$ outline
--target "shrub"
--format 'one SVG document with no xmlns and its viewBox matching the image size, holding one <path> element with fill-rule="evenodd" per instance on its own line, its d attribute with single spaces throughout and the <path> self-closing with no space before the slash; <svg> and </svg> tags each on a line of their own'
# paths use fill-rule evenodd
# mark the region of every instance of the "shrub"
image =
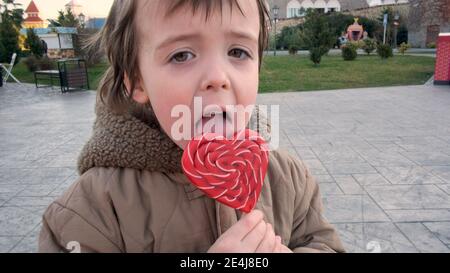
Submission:
<svg viewBox="0 0 450 273">
<path fill-rule="evenodd" d="M 329 24 L 325 16 L 312 9 L 309 9 L 305 18 L 305 21 L 303 25 L 303 30 L 301 34 L 301 38 L 302 42 L 308 49 L 310 53 L 310 59 L 315 65 L 319 65 L 321 61 L 323 55 L 327 54 L 334 44 L 336 39 L 335 34 L 335 30 Z"/>
<path fill-rule="evenodd" d="M 298 50 L 304 48 L 306 49 L 304 45 L 302 45 L 301 37 L 302 25 L 295 25 L 297 26 L 288 27 L 284 27 L 279 35 L 277 35 L 277 44 L 279 48 L 284 49 L 288 49 L 292 46 L 294 46 L 298 48 Z"/>
<path fill-rule="evenodd" d="M 363 44 L 362 48 L 369 56 L 377 47 L 376 40 L 369 38 L 363 40 Z"/>
<path fill-rule="evenodd" d="M 297 53 L 299 49 L 296 45 L 292 45 L 290 46 L 289 47 L 289 53 L 290 55 L 294 55 L 297 54 Z"/>
<path fill-rule="evenodd" d="M 25 64 L 29 72 L 35 72 L 39 67 L 39 60 L 34 55 L 30 55 L 29 57 L 24 60 L 24 64 Z"/>
<path fill-rule="evenodd" d="M 404 43 L 404 42 L 400 45 L 399 49 L 398 49 L 401 54 L 404 55 L 409 48 L 411 48 L 411 47 L 408 43 Z"/>
<path fill-rule="evenodd" d="M 50 70 L 54 69 L 55 66 L 53 61 L 48 58 L 48 56 L 45 56 L 39 60 L 39 68 L 42 70 Z"/>
<path fill-rule="evenodd" d="M 427 48 L 431 48 L 432 49 L 436 48 L 436 43 L 432 43 L 434 42 L 427 44 Z"/>
<path fill-rule="evenodd" d="M 389 44 L 379 44 L 377 47 L 377 52 L 379 56 L 383 59 L 386 59 L 390 57 L 393 57 L 393 51 Z"/>
<path fill-rule="evenodd" d="M 320 48 L 312 48 L 310 49 L 309 50 L 309 56 L 311 61 L 316 65 L 320 64 L 322 57 L 325 54 L 322 54 L 322 52 Z"/>
<path fill-rule="evenodd" d="M 362 48 L 363 48 L 364 44 L 365 43 L 361 40 L 357 41 L 352 41 L 348 44 L 351 44 L 355 49 L 356 50 Z"/>
<path fill-rule="evenodd" d="M 342 56 L 344 60 L 349 61 L 355 60 L 357 56 L 357 50 L 355 46 L 350 44 L 346 45 L 341 48 L 342 52 Z"/>
</svg>

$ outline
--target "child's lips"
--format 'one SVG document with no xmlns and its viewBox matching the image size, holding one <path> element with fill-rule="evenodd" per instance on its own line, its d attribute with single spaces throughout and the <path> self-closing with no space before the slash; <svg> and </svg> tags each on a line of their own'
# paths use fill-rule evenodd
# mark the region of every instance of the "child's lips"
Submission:
<svg viewBox="0 0 450 273">
<path fill-rule="evenodd" d="M 227 119 L 225 115 L 219 115 L 221 116 L 203 117 L 202 117 L 201 122 L 199 122 L 200 127 L 201 125 L 201 132 L 205 133 L 209 132 L 218 134 L 226 136 L 231 135 L 232 131 L 232 126 L 228 119 Z"/>
</svg>

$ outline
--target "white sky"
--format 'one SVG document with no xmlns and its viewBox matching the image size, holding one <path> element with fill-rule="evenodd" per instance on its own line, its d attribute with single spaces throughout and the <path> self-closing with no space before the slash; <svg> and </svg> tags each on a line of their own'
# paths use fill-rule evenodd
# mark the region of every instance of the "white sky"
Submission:
<svg viewBox="0 0 450 273">
<path fill-rule="evenodd" d="M 83 5 L 83 14 L 89 17 L 106 17 L 112 4 L 113 0 L 79 0 L 78 2 Z M 34 0 L 35 3 L 40 11 L 40 17 L 48 23 L 46 20 L 49 19 L 56 19 L 58 10 L 64 10 L 66 5 L 70 0 Z M 28 6 L 31 0 L 15 0 L 16 3 L 22 4 L 22 8 L 25 10 Z"/>
</svg>

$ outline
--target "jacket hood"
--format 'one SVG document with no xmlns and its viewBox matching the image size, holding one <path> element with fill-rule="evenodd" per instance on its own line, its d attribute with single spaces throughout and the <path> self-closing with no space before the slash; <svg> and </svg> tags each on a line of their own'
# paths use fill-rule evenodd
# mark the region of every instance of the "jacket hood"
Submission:
<svg viewBox="0 0 450 273">
<path fill-rule="evenodd" d="M 155 171 L 167 173 L 182 173 L 181 161 L 183 150 L 177 145 L 172 140 L 164 131 L 161 127 L 150 107 L 145 108 L 133 106 L 131 110 L 124 114 L 117 114 L 108 109 L 99 99 L 96 104 L 96 120 L 94 124 L 91 138 L 84 146 L 78 158 L 78 172 L 81 175 L 91 168 L 98 167 L 130 168 L 140 170 Z M 266 117 L 260 113 L 258 105 L 256 106 L 247 127 L 259 133 L 268 141 L 270 136 L 270 124 Z"/>
</svg>

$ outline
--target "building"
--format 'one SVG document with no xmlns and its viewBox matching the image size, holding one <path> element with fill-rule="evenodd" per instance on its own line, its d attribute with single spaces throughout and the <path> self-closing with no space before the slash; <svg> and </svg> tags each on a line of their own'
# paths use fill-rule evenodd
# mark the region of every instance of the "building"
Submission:
<svg viewBox="0 0 450 273">
<path fill-rule="evenodd" d="M 72 0 L 65 5 L 66 10 L 70 10 L 76 17 L 79 17 L 83 10 L 83 6 L 80 1 L 74 0 Z"/>
<path fill-rule="evenodd" d="M 276 5 L 279 9 L 279 13 L 278 17 L 281 19 L 297 17 L 303 16 L 307 9 L 311 8 L 316 9 L 324 13 L 334 11 L 340 11 L 342 7 L 339 0 L 304 0 L 268 0 L 269 5 L 271 9 Z"/>
<path fill-rule="evenodd" d="M 288 18 L 299 17 L 303 16 L 306 10 L 310 8 L 316 9 L 320 12 L 326 13 L 330 12 L 339 11 L 348 11 L 368 8 L 371 7 L 388 5 L 399 4 L 403 4 L 408 2 L 408 0 L 268 0 L 269 5 L 271 9 L 276 5 L 279 9 L 279 18 L 282 19 Z"/>
<path fill-rule="evenodd" d="M 268 0 L 269 5 L 271 9 L 275 6 L 279 7 L 279 18 L 283 19 L 303 16 L 307 9 L 316 9 L 320 12 L 326 13 L 328 12 L 349 10 L 350 9 L 355 9 L 368 7 L 368 3 L 364 0 Z"/>
<path fill-rule="evenodd" d="M 34 2 L 32 0 L 25 11 L 25 12 L 27 16 L 24 20 L 23 25 L 22 23 L 23 28 L 43 28 L 45 24 L 44 25 L 44 20 L 39 17 L 40 10 L 39 12 L 39 10 Z"/>
<path fill-rule="evenodd" d="M 409 43 L 416 47 L 426 47 L 436 43 L 439 33 L 444 32 L 450 32 L 450 0 L 410 0 L 411 8 L 410 6 L 409 39 Z"/>
<path fill-rule="evenodd" d="M 77 35 L 77 28 L 56 27 L 51 28 L 35 28 L 34 31 L 38 36 L 42 40 L 47 44 L 49 58 L 71 58 L 75 56 L 75 53 L 73 41 L 73 35 Z M 20 33 L 22 36 L 26 36 L 26 29 L 21 29 Z"/>
<path fill-rule="evenodd" d="M 95 29 L 100 29 L 104 26 L 106 22 L 106 18 L 90 18 L 86 23 L 86 28 Z"/>
<path fill-rule="evenodd" d="M 376 6 L 389 5 L 401 4 L 405 4 L 409 2 L 408 0 L 369 0 L 367 1 L 370 7 Z"/>
</svg>

